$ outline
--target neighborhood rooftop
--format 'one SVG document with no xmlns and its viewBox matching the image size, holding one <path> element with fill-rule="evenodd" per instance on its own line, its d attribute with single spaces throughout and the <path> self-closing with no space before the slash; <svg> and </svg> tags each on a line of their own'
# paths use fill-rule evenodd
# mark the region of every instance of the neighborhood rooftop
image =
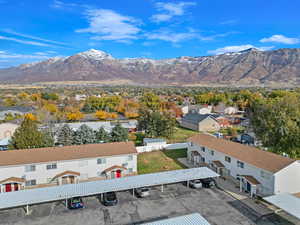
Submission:
<svg viewBox="0 0 300 225">
<path fill-rule="evenodd" d="M 27 164 L 56 161 L 73 160 L 87 158 L 103 157 L 115 155 L 132 154 L 136 154 L 137 152 L 133 142 L 113 142 L 115 143 L 92 144 L 71 146 L 57 147 L 40 148 L 30 149 L 14 150 L 4 151 L 0 151 L 0 166 L 19 165 L 23 164 Z"/>
<path fill-rule="evenodd" d="M 231 156 L 237 159 L 259 168 L 264 169 L 271 172 L 277 172 L 294 162 L 295 160 L 285 157 L 269 152 L 258 149 L 254 147 L 249 146 L 222 139 L 219 139 L 211 135 L 205 134 L 197 134 L 190 138 L 189 141 L 216 151 L 221 152 L 229 156 Z"/>
</svg>

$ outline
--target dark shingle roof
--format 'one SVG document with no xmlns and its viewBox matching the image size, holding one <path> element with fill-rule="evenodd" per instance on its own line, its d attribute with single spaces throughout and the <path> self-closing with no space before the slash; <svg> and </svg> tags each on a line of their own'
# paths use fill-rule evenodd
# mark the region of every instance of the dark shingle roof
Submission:
<svg viewBox="0 0 300 225">
<path fill-rule="evenodd" d="M 193 113 L 189 113 L 187 114 L 181 119 L 187 121 L 194 123 L 198 123 L 197 124 L 203 120 L 210 117 L 211 118 L 215 120 L 214 116 L 210 114 L 205 114 Z"/>
</svg>

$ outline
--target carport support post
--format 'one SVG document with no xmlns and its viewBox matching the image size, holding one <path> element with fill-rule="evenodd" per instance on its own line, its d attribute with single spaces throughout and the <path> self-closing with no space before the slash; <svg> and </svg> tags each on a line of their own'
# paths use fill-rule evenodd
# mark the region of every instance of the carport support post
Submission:
<svg viewBox="0 0 300 225">
<path fill-rule="evenodd" d="M 68 208 L 67 199 L 66 197 L 65 202 L 65 207 Z"/>
<path fill-rule="evenodd" d="M 26 215 L 27 215 L 31 214 L 29 212 L 29 205 L 26 205 Z"/>
<path fill-rule="evenodd" d="M 240 176 L 240 192 L 242 192 L 242 178 Z"/>
<path fill-rule="evenodd" d="M 187 187 L 189 187 L 189 179 L 187 182 Z"/>
<path fill-rule="evenodd" d="M 161 192 L 163 192 L 164 191 L 164 187 L 162 183 L 161 188 Z"/>
<path fill-rule="evenodd" d="M 133 197 L 135 197 L 135 192 L 134 194 L 135 190 L 133 187 Z"/>
</svg>

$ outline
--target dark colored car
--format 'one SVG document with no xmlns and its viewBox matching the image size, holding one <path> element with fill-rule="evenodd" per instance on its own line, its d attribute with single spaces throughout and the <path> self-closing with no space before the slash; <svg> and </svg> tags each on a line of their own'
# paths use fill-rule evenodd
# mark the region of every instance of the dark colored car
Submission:
<svg viewBox="0 0 300 225">
<path fill-rule="evenodd" d="M 78 197 L 73 197 L 75 198 L 71 198 L 67 200 L 67 203 L 68 209 L 77 209 L 84 208 L 84 204 L 82 198 Z"/>
<path fill-rule="evenodd" d="M 108 206 L 112 206 L 117 205 L 118 201 L 117 196 L 115 192 L 106 192 L 108 193 L 104 193 L 103 196 L 102 201 L 103 205 Z"/>
<path fill-rule="evenodd" d="M 206 188 L 210 188 L 216 186 L 216 183 L 214 179 L 212 178 L 207 178 L 199 180 L 201 181 L 203 187 Z"/>
</svg>

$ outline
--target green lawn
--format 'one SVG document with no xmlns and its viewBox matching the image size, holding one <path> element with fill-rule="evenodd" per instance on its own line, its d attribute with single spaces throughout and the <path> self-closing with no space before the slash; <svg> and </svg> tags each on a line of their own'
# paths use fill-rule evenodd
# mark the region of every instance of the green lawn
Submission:
<svg viewBox="0 0 300 225">
<path fill-rule="evenodd" d="M 138 155 L 138 174 L 154 173 L 157 172 L 173 170 L 182 169 L 186 168 L 185 166 L 180 163 L 177 159 L 178 158 L 183 158 L 187 156 L 187 149 L 178 149 L 174 150 L 171 150 L 157 151 L 142 153 Z"/>
<path fill-rule="evenodd" d="M 186 142 L 188 138 L 196 134 L 199 134 L 199 132 L 184 128 L 180 127 L 176 127 L 175 130 L 175 132 L 172 137 L 168 139 L 168 142 L 171 143 Z"/>
</svg>

